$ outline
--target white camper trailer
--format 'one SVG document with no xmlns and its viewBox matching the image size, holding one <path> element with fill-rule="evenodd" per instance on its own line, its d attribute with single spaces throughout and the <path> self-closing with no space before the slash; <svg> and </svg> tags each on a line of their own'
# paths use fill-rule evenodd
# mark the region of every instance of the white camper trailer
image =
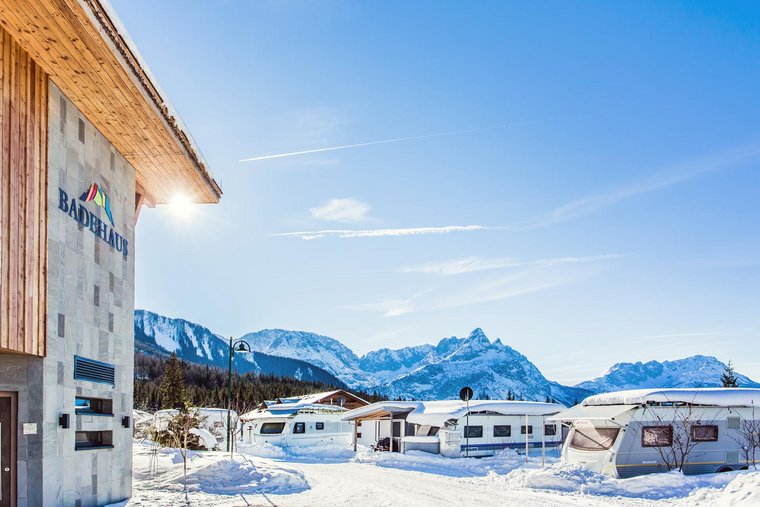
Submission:
<svg viewBox="0 0 760 507">
<path fill-rule="evenodd" d="M 342 421 L 342 415 L 350 408 L 368 405 L 366 401 L 342 390 L 337 390 L 298 397 L 284 398 L 265 402 L 257 409 L 241 416 L 242 426 L 242 441 L 249 444 L 268 443 L 280 446 L 307 445 L 317 445 L 327 443 L 350 444 L 352 436 L 351 424 Z"/>
<path fill-rule="evenodd" d="M 353 421 L 358 434 L 361 427 L 361 437 L 357 436 L 357 441 L 366 444 L 368 439 L 373 438 L 373 447 L 377 449 L 405 452 L 412 450 L 419 450 L 451 457 L 470 456 L 488 456 L 507 448 L 528 452 L 532 448 L 556 448 L 562 444 L 562 431 L 558 424 L 545 420 L 548 416 L 556 414 L 566 408 L 562 405 L 551 403 L 497 400 L 471 400 L 468 407 L 464 401 L 380 402 L 347 412 L 342 418 L 346 421 Z"/>
<path fill-rule="evenodd" d="M 760 411 L 756 412 L 755 407 L 760 401 L 760 389 L 738 388 L 703 388 L 699 389 L 647 389 L 615 392 L 588 397 L 580 404 L 550 418 L 570 426 L 570 431 L 563 447 L 561 457 L 563 462 L 579 464 L 595 471 L 619 478 L 626 478 L 649 473 L 680 469 L 686 474 L 713 473 L 747 468 L 756 462 L 754 456 L 760 461 L 760 450 L 747 441 L 748 433 L 757 433 L 760 428 Z"/>
</svg>

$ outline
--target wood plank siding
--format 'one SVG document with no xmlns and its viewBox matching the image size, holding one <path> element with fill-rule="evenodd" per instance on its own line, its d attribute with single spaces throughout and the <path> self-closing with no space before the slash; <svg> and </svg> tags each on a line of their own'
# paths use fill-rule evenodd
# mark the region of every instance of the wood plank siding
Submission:
<svg viewBox="0 0 760 507">
<path fill-rule="evenodd" d="M 47 178 L 48 76 L 12 38 L 6 30 L 0 30 L 0 160 L 0 350 L 44 356 L 45 350 L 47 222 Z"/>
<path fill-rule="evenodd" d="M 98 0 L 0 0 L 0 23 L 49 75 L 51 79 L 76 106 L 135 168 L 137 180 L 148 202 L 167 203 L 177 194 L 183 194 L 196 202 L 217 203 L 221 195 L 221 190 L 208 171 L 200 154 L 119 30 L 117 25 Z"/>
</svg>

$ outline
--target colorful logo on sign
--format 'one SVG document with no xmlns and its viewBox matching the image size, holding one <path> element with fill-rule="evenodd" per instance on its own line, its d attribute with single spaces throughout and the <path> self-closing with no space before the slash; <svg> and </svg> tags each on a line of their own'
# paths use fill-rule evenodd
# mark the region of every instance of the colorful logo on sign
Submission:
<svg viewBox="0 0 760 507">
<path fill-rule="evenodd" d="M 128 240 L 122 235 L 115 231 L 113 219 L 110 207 L 110 201 L 108 197 L 96 184 L 92 184 L 88 190 L 81 195 L 79 204 L 76 199 L 70 199 L 67 193 L 59 187 L 59 209 L 78 223 L 80 227 L 87 228 L 94 234 L 107 243 L 118 252 L 122 253 L 124 257 L 128 257 Z M 93 202 L 104 209 L 111 223 L 111 227 L 92 212 L 84 207 L 83 202 Z"/>
<path fill-rule="evenodd" d="M 87 191 L 80 196 L 80 201 L 85 202 L 93 202 L 97 205 L 104 208 L 107 215 L 112 225 L 114 225 L 114 222 L 110 206 L 110 201 L 107 195 L 100 189 L 96 183 L 92 183 Z"/>
</svg>

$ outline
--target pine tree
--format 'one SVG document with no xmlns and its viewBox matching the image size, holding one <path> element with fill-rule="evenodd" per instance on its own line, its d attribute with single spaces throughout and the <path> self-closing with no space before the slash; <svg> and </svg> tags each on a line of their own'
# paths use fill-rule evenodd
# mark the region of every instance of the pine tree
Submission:
<svg viewBox="0 0 760 507">
<path fill-rule="evenodd" d="M 721 376 L 721 380 L 723 387 L 730 388 L 734 388 L 738 387 L 738 380 L 733 366 L 732 361 L 729 360 L 728 364 L 724 366 L 724 370 Z"/>
<path fill-rule="evenodd" d="M 180 362 L 177 358 L 175 353 L 172 353 L 165 366 L 160 388 L 161 408 L 182 409 L 185 407 L 186 396 L 185 379 Z"/>
</svg>

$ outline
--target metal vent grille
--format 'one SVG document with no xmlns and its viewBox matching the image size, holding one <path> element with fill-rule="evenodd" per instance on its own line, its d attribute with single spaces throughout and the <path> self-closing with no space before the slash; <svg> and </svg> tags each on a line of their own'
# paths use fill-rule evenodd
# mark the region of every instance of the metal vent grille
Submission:
<svg viewBox="0 0 760 507">
<path fill-rule="evenodd" d="M 75 356 L 74 369 L 74 380 L 84 380 L 101 383 L 115 385 L 115 369 L 114 365 L 108 364 L 79 356 Z"/>
</svg>

